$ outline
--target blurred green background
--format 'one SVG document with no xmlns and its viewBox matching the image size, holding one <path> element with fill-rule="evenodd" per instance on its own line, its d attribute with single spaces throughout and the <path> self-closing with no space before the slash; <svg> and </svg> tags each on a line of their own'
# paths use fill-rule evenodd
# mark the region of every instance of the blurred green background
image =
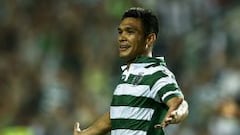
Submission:
<svg viewBox="0 0 240 135">
<path fill-rule="evenodd" d="M 179 84 L 190 106 L 189 118 L 180 125 L 171 125 L 165 129 L 168 135 L 239 135 L 240 131 L 240 15 L 240 0 L 234 0 L 0 0 L 0 130 L 0 135 L 68 135 L 72 134 L 73 125 L 75 121 L 80 121 L 82 128 L 86 127 L 94 121 L 103 113 L 109 109 L 112 94 L 120 73 L 120 67 L 123 62 L 118 58 L 117 45 L 117 29 L 122 13 L 130 7 L 137 6 L 148 8 L 157 14 L 160 21 L 160 30 L 159 39 L 154 48 L 154 56 L 165 56 L 169 68 L 175 74 Z"/>
</svg>

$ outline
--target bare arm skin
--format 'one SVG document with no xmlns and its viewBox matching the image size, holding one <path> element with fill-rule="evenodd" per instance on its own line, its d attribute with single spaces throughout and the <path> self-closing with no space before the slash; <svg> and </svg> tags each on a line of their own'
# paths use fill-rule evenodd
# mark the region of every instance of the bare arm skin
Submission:
<svg viewBox="0 0 240 135">
<path fill-rule="evenodd" d="M 181 97 L 175 97 L 171 99 L 166 103 L 169 108 L 169 109 L 162 123 L 160 124 L 155 125 L 155 128 L 159 128 L 163 127 L 163 128 L 170 124 L 175 124 L 179 123 L 185 119 L 188 115 L 188 105 L 186 101 Z"/>
<path fill-rule="evenodd" d="M 76 122 L 74 127 L 74 131 L 73 135 L 103 135 L 110 131 L 111 130 L 111 126 L 110 115 L 108 111 L 107 113 L 106 113 L 99 118 L 99 119 L 86 129 L 82 130 L 80 128 L 80 124 L 77 122 Z"/>
</svg>

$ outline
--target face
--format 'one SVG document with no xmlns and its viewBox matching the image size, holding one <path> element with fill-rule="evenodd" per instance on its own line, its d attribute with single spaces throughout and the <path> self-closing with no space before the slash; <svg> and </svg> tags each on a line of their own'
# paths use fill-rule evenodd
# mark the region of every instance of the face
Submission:
<svg viewBox="0 0 240 135">
<path fill-rule="evenodd" d="M 144 33 L 141 21 L 140 19 L 128 17 L 122 20 L 118 28 L 118 36 L 119 50 L 119 54 L 120 58 L 122 58 L 128 61 L 132 60 L 138 56 L 141 55 L 145 55 L 146 53 L 146 48 L 145 50 L 146 44 L 144 36 Z"/>
</svg>

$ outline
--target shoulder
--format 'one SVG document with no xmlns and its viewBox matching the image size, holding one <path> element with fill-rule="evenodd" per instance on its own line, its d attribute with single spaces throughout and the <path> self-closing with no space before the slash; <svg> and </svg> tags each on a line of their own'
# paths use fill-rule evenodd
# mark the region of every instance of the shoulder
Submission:
<svg viewBox="0 0 240 135">
<path fill-rule="evenodd" d="M 149 63 L 150 64 L 147 64 L 144 68 L 146 69 L 144 70 L 151 71 L 152 73 L 157 72 L 162 72 L 164 74 L 169 75 L 173 75 L 173 74 L 169 69 L 167 66 L 166 61 L 165 63 L 164 57 L 152 57 L 148 59 Z"/>
</svg>

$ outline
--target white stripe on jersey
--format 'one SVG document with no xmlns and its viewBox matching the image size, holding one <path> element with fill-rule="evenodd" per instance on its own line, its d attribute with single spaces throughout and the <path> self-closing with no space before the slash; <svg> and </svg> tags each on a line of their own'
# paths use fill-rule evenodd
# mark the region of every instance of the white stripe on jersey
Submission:
<svg viewBox="0 0 240 135">
<path fill-rule="evenodd" d="M 147 132 L 139 130 L 135 130 L 123 129 L 115 129 L 117 130 L 112 130 L 111 133 L 111 135 L 147 135 Z"/>
<path fill-rule="evenodd" d="M 153 97 L 150 94 L 150 89 L 149 85 L 136 85 L 124 83 L 123 84 L 119 84 L 116 88 L 114 92 L 114 95 L 129 95 L 139 97 L 139 96 L 146 97 Z"/>
<path fill-rule="evenodd" d="M 184 95 L 182 94 L 178 89 L 174 91 L 170 91 L 164 94 L 161 99 L 162 99 L 163 102 L 167 96 L 168 97 L 170 95 L 174 94 L 178 94 L 182 96 Z"/>
<path fill-rule="evenodd" d="M 111 106 L 110 109 L 110 115 L 111 119 L 116 119 L 120 118 L 127 119 L 146 120 L 150 121 L 154 112 L 154 110 L 149 108 L 130 107 L 126 106 Z"/>
<path fill-rule="evenodd" d="M 168 76 L 169 77 L 165 77 L 161 78 L 157 81 L 156 82 L 153 86 L 151 90 L 153 92 L 153 96 L 156 101 L 160 102 L 160 100 L 158 96 L 157 95 L 157 94 L 161 88 L 167 85 L 168 84 L 175 83 L 177 87 L 177 83 L 176 80 Z"/>
</svg>

